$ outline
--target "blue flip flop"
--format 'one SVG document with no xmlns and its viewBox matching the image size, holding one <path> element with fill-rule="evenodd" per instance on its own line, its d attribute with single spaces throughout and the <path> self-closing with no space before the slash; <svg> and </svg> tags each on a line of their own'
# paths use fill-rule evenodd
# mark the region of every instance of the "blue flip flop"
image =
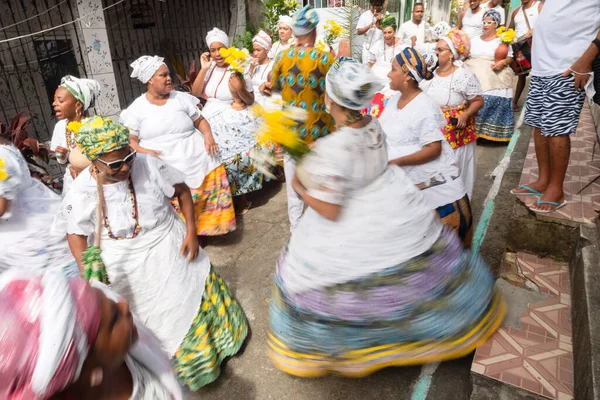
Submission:
<svg viewBox="0 0 600 400">
<path fill-rule="evenodd" d="M 528 197 L 535 196 L 539 197 L 543 195 L 544 194 L 526 185 L 521 185 L 520 184 L 519 189 L 524 189 L 528 191 L 530 193 L 525 193 L 515 192 L 514 189 L 510 191 L 510 193 L 516 196 L 523 197 Z"/>
<path fill-rule="evenodd" d="M 549 201 L 543 201 L 542 202 L 540 198 L 537 199 L 537 204 L 538 206 L 546 204 L 555 206 L 555 208 L 554 209 L 546 210 L 541 210 L 530 207 L 528 208 L 535 213 L 540 214 L 545 214 L 554 212 L 568 204 L 567 200 L 563 200 L 562 203 L 555 202 Z"/>
</svg>

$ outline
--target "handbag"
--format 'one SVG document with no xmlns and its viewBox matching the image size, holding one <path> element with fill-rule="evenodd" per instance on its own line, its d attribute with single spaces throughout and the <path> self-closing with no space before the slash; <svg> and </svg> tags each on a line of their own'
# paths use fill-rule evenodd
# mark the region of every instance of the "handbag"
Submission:
<svg viewBox="0 0 600 400">
<path fill-rule="evenodd" d="M 527 34 L 517 39 L 517 41 L 512 46 L 514 57 L 513 62 L 509 65 L 516 75 L 526 75 L 531 69 L 531 58 L 532 36 Z M 522 6 L 520 6 L 529 30 L 531 29 L 527 14 Z"/>
</svg>

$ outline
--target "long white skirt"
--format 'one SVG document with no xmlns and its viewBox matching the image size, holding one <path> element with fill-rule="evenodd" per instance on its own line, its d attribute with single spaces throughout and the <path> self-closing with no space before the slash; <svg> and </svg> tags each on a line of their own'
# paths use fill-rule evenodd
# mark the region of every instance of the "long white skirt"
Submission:
<svg viewBox="0 0 600 400">
<path fill-rule="evenodd" d="M 180 253 L 181 246 L 186 234 L 185 223 L 172 211 L 164 223 L 134 239 L 126 240 L 113 240 L 105 236 L 101 242 L 102 256 L 112 288 L 120 295 L 128 300 L 132 312 L 140 317 L 143 323 L 154 332 L 169 356 L 173 356 L 187 334 L 200 307 L 206 279 L 210 270 L 210 261 L 201 248 L 197 259 L 190 263 Z"/>
<path fill-rule="evenodd" d="M 457 165 L 466 190 L 470 200 L 471 200 L 475 181 L 476 179 L 477 162 L 476 153 L 476 142 L 472 142 L 454 150 Z"/>
</svg>

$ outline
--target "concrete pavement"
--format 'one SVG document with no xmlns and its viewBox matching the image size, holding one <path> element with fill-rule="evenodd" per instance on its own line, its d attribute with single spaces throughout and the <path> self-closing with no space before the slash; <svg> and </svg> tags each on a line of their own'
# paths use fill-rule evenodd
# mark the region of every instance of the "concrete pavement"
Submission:
<svg viewBox="0 0 600 400">
<path fill-rule="evenodd" d="M 192 399 L 221 400 L 281 399 L 298 400 L 406 399 L 417 400 L 469 399 L 472 389 L 470 370 L 471 357 L 443 363 L 434 371 L 422 371 L 421 366 L 401 368 L 389 368 L 362 379 L 349 379 L 337 377 L 328 377 L 317 379 L 301 379 L 292 377 L 274 368 L 268 359 L 266 340 L 268 324 L 268 304 L 274 269 L 278 258 L 289 237 L 285 189 L 283 185 L 272 183 L 262 191 L 251 196 L 253 207 L 242 219 L 236 232 L 223 237 L 211 239 L 206 248 L 214 267 L 223 277 L 242 306 L 250 322 L 251 332 L 243 352 L 226 363 L 218 380 L 194 394 Z M 474 192 L 473 210 L 476 224 L 480 217 L 484 201 L 492 183 L 489 176 L 505 153 L 506 146 L 483 141 L 477 147 L 478 171 Z M 491 265 L 495 270 L 498 265 Z"/>
</svg>

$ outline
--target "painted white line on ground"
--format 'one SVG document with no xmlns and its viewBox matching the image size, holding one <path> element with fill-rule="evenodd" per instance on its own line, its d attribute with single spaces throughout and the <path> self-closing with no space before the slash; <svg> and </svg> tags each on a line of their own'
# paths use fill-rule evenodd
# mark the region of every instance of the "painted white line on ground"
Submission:
<svg viewBox="0 0 600 400">
<path fill-rule="evenodd" d="M 426 400 L 426 398 L 430 388 L 432 380 L 432 377 L 435 372 L 440 364 L 439 362 L 435 362 L 437 363 L 426 364 L 422 366 L 421 372 L 414 386 L 411 397 L 411 400 Z"/>
</svg>

